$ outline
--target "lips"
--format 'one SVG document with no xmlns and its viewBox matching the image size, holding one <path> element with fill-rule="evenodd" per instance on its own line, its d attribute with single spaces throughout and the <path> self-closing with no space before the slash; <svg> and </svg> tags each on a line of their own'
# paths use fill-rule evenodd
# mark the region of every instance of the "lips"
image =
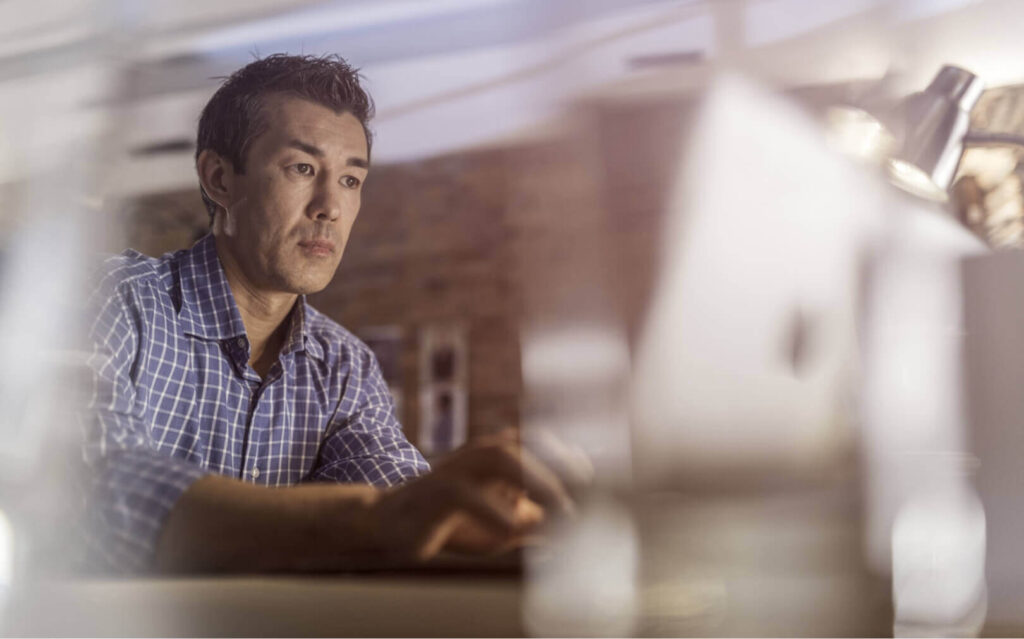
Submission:
<svg viewBox="0 0 1024 639">
<path fill-rule="evenodd" d="M 317 256 L 327 256 L 332 254 L 335 250 L 335 242 L 325 239 L 314 239 L 310 240 L 299 241 L 299 246 L 307 253 Z"/>
</svg>

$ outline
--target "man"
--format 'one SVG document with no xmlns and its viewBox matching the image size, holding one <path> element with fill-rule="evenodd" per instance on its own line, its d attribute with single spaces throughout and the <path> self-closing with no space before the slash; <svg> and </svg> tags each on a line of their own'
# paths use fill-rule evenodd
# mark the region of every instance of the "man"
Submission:
<svg viewBox="0 0 1024 639">
<path fill-rule="evenodd" d="M 212 232 L 188 250 L 153 259 L 130 251 L 110 262 L 94 300 L 97 320 L 91 326 L 96 384 L 86 428 L 85 456 L 94 473 L 89 512 L 94 554 L 114 569 L 231 570 L 336 569 L 383 561 L 425 559 L 444 549 L 496 551 L 515 543 L 544 517 L 543 510 L 571 510 L 571 503 L 558 476 L 505 435 L 477 441 L 448 457 L 433 471 L 403 436 L 374 356 L 355 336 L 307 305 L 304 295 L 323 289 L 334 275 L 360 207 L 361 190 L 369 171 L 372 103 L 343 59 L 275 55 L 252 63 L 230 76 L 205 107 L 199 125 L 196 161 L 202 196 L 212 216 Z"/>
</svg>

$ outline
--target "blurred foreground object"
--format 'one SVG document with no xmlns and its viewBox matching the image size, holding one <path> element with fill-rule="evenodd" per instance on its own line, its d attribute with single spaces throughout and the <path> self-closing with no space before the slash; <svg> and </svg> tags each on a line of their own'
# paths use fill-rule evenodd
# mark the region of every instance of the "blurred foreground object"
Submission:
<svg viewBox="0 0 1024 639">
<path fill-rule="evenodd" d="M 634 634 L 639 548 L 630 506 L 621 499 L 621 490 L 629 486 L 632 473 L 628 413 L 629 346 L 609 289 L 614 279 L 614 251 L 605 210 L 599 198 L 600 154 L 586 119 L 582 118 L 554 141 L 537 147 L 522 165 L 515 184 L 536 202 L 529 215 L 558 222 L 536 226 L 529 240 L 518 247 L 527 318 L 521 330 L 523 389 L 522 432 L 527 441 L 552 434 L 593 461 L 593 487 L 578 499 L 578 520 L 553 531 L 551 546 L 528 554 L 523 609 L 524 628 L 532 635 L 628 636 Z"/>
<path fill-rule="evenodd" d="M 888 228 L 870 263 L 863 341 L 863 377 L 860 394 L 866 495 L 866 548 L 873 569 L 883 574 L 892 569 L 896 632 L 901 635 L 942 633 L 976 634 L 984 617 L 984 519 L 970 483 L 962 386 L 962 348 L 961 293 L 957 273 L 960 258 L 985 252 L 985 246 L 934 204 L 896 191 L 886 204 Z"/>
<path fill-rule="evenodd" d="M 860 254 L 881 223 L 882 186 L 827 149 L 819 130 L 793 106 L 737 77 L 718 77 L 703 104 L 676 174 L 663 230 L 661 267 L 645 325 L 630 359 L 621 332 L 599 304 L 564 312 L 559 323 L 524 334 L 524 377 L 528 424 L 546 423 L 593 454 L 596 486 L 581 499 L 580 519 L 531 562 L 525 612 L 526 627 L 535 634 L 700 636 L 886 634 L 892 630 L 888 580 L 869 575 L 862 553 L 859 495 L 849 397 L 856 355 L 854 332 Z M 578 279 L 580 257 L 574 267 L 555 269 L 533 287 L 548 290 L 570 281 L 585 289 L 600 288 L 602 269 Z M 627 397 L 620 385 L 628 371 Z M 589 422 L 591 429 L 565 427 Z"/>
<path fill-rule="evenodd" d="M 641 482 L 660 485 L 686 475 L 699 477 L 712 473 L 759 477 L 766 473 L 817 474 L 843 455 L 851 437 L 842 408 L 851 382 L 858 269 L 867 240 L 880 223 L 881 188 L 839 156 L 827 151 L 815 126 L 789 104 L 736 78 L 724 77 L 711 91 L 697 124 L 684 173 L 678 176 L 665 231 L 662 268 L 635 366 L 632 399 L 637 457 L 643 460 Z"/>
<path fill-rule="evenodd" d="M 0 591 L 15 598 L 42 573 L 65 572 L 74 555 L 73 516 L 77 505 L 72 492 L 77 483 L 77 425 L 75 421 L 75 381 L 83 363 L 73 349 L 78 326 L 77 305 L 87 252 L 93 231 L 104 162 L 100 149 L 108 132 L 109 107 L 105 104 L 118 80 L 118 70 L 103 56 L 113 43 L 108 26 L 110 2 L 83 0 L 72 2 L 4 2 L 3 21 L 4 46 L 0 54 L 0 240 L 0 426 L 0 519 L 6 514 L 10 524 L 1 541 Z"/>
<path fill-rule="evenodd" d="M 888 163 L 895 184 L 922 199 L 892 198 L 885 237 L 872 262 L 865 327 L 863 401 L 868 558 L 878 573 L 892 567 L 895 635 L 900 636 L 977 636 L 983 629 L 1012 634 L 1023 624 L 1018 612 L 1024 569 L 1015 558 L 1020 529 L 1016 458 L 1021 445 L 1014 422 L 1018 421 L 1019 351 L 1015 346 L 1020 317 L 1013 307 L 1017 286 L 1010 283 L 1014 269 L 1005 258 L 984 255 L 986 248 L 928 199 L 943 202 L 954 174 L 961 176 L 952 189 L 958 221 L 994 247 L 1020 246 L 1023 226 L 1020 180 L 1016 172 L 1021 142 L 1021 118 L 1007 89 L 981 99 L 979 80 L 967 71 L 946 66 L 925 92 L 910 97 L 904 107 L 903 149 Z M 968 132 L 968 115 L 976 102 L 980 103 L 972 121 L 977 130 Z M 967 260 L 963 285 L 959 276 L 962 261 Z"/>
</svg>

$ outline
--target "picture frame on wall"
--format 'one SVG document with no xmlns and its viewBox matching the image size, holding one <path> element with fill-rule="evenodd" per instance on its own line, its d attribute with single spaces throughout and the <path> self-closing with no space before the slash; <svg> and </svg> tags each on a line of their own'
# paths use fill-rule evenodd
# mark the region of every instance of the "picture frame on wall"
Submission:
<svg viewBox="0 0 1024 639">
<path fill-rule="evenodd" d="M 453 323 L 428 325 L 420 330 L 420 351 L 419 355 L 420 387 L 419 393 L 420 421 L 418 444 L 422 452 L 429 457 L 446 453 L 465 443 L 468 437 L 468 352 L 466 330 L 462 324 Z"/>
<path fill-rule="evenodd" d="M 419 442 L 420 449 L 426 456 L 434 456 L 449 452 L 464 443 L 467 437 L 466 396 L 464 389 L 456 388 L 436 388 L 430 391 L 422 392 L 420 397 L 421 407 L 421 416 Z"/>
</svg>

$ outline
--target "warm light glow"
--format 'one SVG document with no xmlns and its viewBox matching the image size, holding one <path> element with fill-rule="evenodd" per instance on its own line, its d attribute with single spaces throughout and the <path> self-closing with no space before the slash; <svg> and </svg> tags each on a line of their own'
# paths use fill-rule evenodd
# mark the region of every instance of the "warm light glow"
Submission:
<svg viewBox="0 0 1024 639">
<path fill-rule="evenodd" d="M 876 164 L 881 163 L 890 153 L 894 140 L 893 136 L 881 122 L 868 112 L 858 108 L 847 106 L 835 106 L 828 109 L 826 116 L 826 141 L 831 149 L 860 161 Z"/>
<path fill-rule="evenodd" d="M 948 193 L 933 182 L 931 178 L 923 171 L 917 167 L 903 160 L 891 159 L 888 162 L 888 169 L 891 182 L 900 188 L 914 195 L 939 202 L 948 202 Z"/>
</svg>

